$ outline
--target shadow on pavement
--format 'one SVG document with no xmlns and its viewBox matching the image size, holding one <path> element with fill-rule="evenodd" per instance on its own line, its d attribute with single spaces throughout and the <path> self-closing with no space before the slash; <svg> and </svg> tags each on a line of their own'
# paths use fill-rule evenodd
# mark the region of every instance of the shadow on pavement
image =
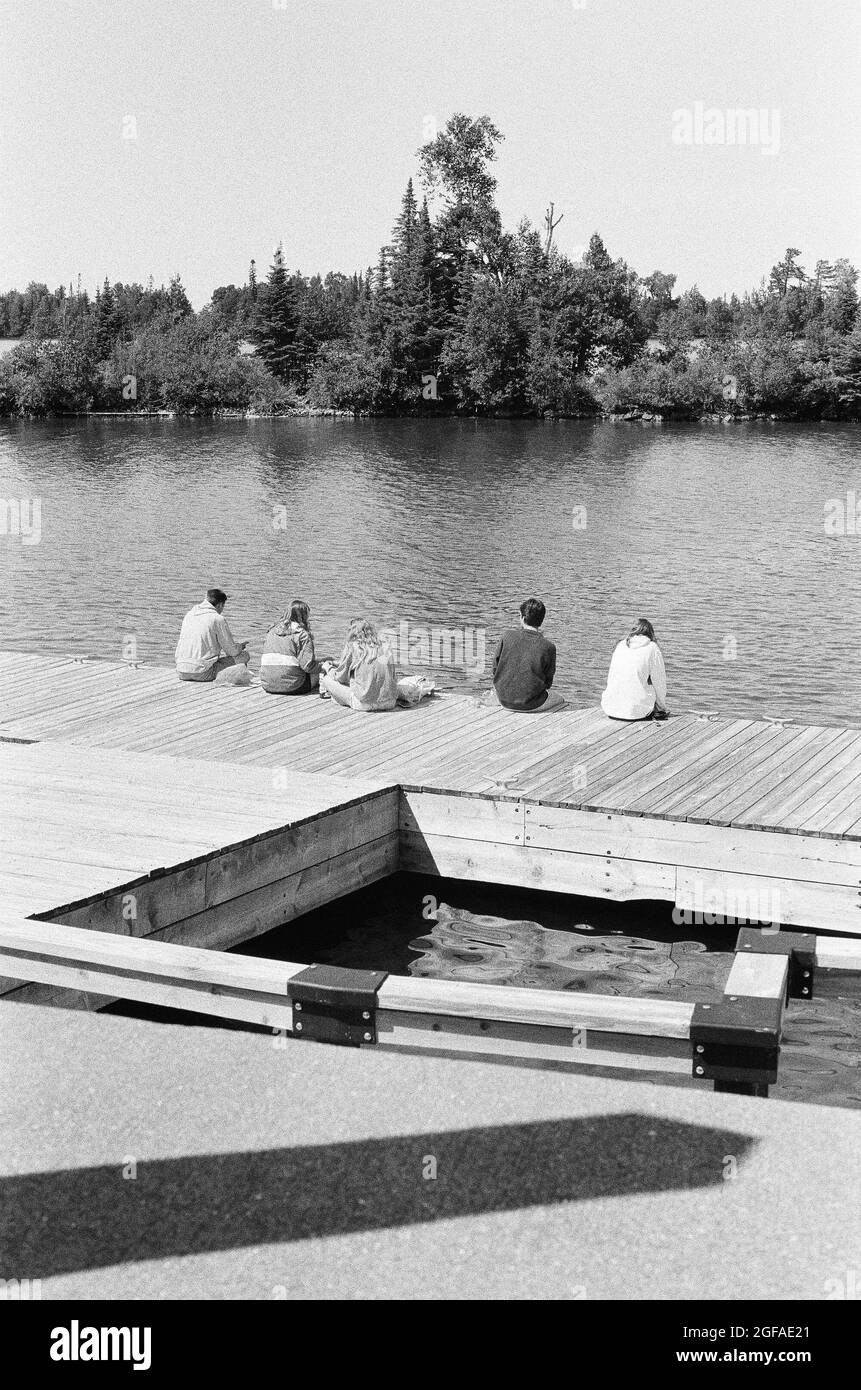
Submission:
<svg viewBox="0 0 861 1390">
<path fill-rule="evenodd" d="M 738 1133 L 630 1113 L 565 1120 L 553 1120 L 253 1152 L 231 1152 L 138 1162 L 136 1178 L 124 1178 L 122 1164 L 0 1177 L 0 1272 L 5 1277 L 41 1278 L 128 1262 L 192 1255 L 262 1244 L 297 1241 L 594 1198 L 721 1185 L 727 1155 L 740 1162 L 755 1141 Z"/>
</svg>

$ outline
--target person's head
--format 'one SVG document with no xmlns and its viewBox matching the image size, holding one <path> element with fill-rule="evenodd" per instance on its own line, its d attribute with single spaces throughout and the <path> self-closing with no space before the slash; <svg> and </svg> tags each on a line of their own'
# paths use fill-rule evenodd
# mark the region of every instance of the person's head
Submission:
<svg viewBox="0 0 861 1390">
<path fill-rule="evenodd" d="M 540 628 L 545 618 L 546 610 L 544 603 L 535 597 L 529 597 L 520 606 L 520 613 L 523 624 L 535 628 Z"/>
<path fill-rule="evenodd" d="M 308 605 L 302 598 L 295 598 L 291 603 L 289 611 L 289 622 L 295 623 L 310 631 L 310 610 Z"/>
<path fill-rule="evenodd" d="M 207 600 L 219 613 L 222 612 L 227 601 L 227 596 L 220 588 L 209 588 L 206 595 Z"/>
<path fill-rule="evenodd" d="M 644 637 L 653 642 L 657 641 L 652 623 L 647 619 L 641 617 L 634 624 L 626 640 L 629 643 L 632 637 Z"/>
<path fill-rule="evenodd" d="M 350 623 L 345 644 L 355 652 L 370 655 L 377 655 L 381 649 L 381 641 L 376 629 L 370 621 L 362 618 L 353 618 Z"/>
</svg>

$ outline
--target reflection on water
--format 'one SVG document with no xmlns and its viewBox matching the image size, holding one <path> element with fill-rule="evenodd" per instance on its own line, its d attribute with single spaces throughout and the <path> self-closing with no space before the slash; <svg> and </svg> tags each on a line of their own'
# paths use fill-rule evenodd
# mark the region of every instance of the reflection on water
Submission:
<svg viewBox="0 0 861 1390">
<path fill-rule="evenodd" d="M 667 903 L 621 904 L 487 885 L 399 875 L 239 947 L 243 954 L 384 970 L 397 974 L 556 990 L 705 1002 L 720 997 L 732 962 L 733 928 L 676 928 Z M 792 1003 L 787 1013 L 778 1084 L 770 1093 L 783 1099 L 850 1107 L 861 1106 L 861 999 L 845 998 Z M 434 910 L 437 920 L 430 921 L 422 914 Z"/>
<path fill-rule="evenodd" d="M 585 422 L 440 421 L 209 421 L 95 419 L 0 423 L 0 498 L 41 497 L 42 539 L 37 546 L 0 534 L 0 646 L 120 658 L 125 637 L 133 635 L 142 661 L 170 663 L 182 614 L 214 582 L 230 593 L 230 623 L 258 656 L 266 627 L 297 592 L 310 602 L 322 650 L 339 648 L 349 618 L 363 611 L 387 629 L 409 624 L 486 630 L 487 667 L 481 675 L 452 667 L 435 672 L 441 685 L 487 686 L 495 640 L 528 592 L 538 592 L 548 605 L 547 629 L 558 645 L 558 685 L 578 706 L 597 704 L 614 644 L 641 612 L 655 621 L 667 659 L 672 707 L 858 723 L 861 710 L 861 563 L 861 535 L 828 536 L 824 527 L 825 504 L 857 488 L 859 425 L 757 423 L 650 428 Z M 585 527 L 574 529 L 574 508 L 585 508 Z"/>
</svg>

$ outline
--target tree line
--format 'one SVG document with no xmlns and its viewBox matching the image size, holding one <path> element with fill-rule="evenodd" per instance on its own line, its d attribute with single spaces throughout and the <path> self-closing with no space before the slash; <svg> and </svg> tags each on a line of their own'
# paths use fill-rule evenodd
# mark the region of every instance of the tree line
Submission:
<svg viewBox="0 0 861 1390">
<path fill-rule="evenodd" d="M 489 118 L 457 114 L 418 151 L 421 200 L 410 179 L 389 242 L 381 248 L 376 265 L 354 275 L 289 272 L 281 246 L 262 281 L 252 260 L 245 285 L 219 286 L 199 314 L 194 312 L 178 275 L 165 287 L 103 283 L 93 299 L 79 287 L 52 291 L 39 283 L 0 295 L 0 335 L 23 340 L 0 360 L 0 414 L 29 416 L 95 410 L 240 411 L 267 414 L 313 409 L 375 414 L 580 415 L 651 415 L 668 418 L 775 413 L 793 418 L 861 418 L 861 327 L 856 270 L 843 258 L 806 269 L 792 246 L 754 292 L 709 300 L 695 286 L 676 296 L 676 275 L 657 270 L 643 277 L 610 253 L 597 232 L 577 261 L 561 252 L 555 236 L 560 219 L 551 203 L 539 228 L 524 218 L 514 230 L 505 229 L 496 205 L 493 166 L 502 135 Z"/>
</svg>

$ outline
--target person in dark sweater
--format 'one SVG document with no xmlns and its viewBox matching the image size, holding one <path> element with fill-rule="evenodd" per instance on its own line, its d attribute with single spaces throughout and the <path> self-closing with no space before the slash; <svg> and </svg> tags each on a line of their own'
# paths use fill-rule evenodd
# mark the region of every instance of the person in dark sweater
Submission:
<svg viewBox="0 0 861 1390">
<path fill-rule="evenodd" d="M 507 709 L 520 712 L 548 712 L 561 708 L 565 703 L 561 696 L 551 690 L 556 670 L 556 647 L 539 631 L 546 614 L 545 604 L 537 598 L 529 598 L 520 605 L 521 621 L 519 629 L 510 629 L 503 633 L 496 650 L 493 667 L 493 683 L 499 703 Z"/>
</svg>

